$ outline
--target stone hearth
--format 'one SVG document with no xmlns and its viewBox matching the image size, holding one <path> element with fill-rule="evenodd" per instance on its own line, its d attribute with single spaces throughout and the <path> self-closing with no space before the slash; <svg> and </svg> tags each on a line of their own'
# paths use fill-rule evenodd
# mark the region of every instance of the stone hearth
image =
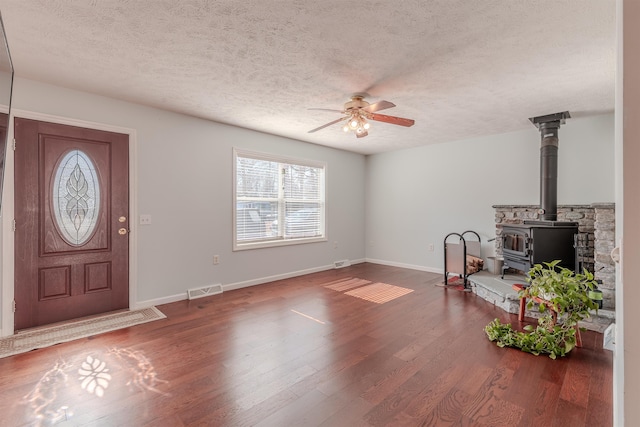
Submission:
<svg viewBox="0 0 640 427">
<path fill-rule="evenodd" d="M 615 264 L 610 255 L 615 245 L 615 203 L 594 203 L 589 205 L 558 205 L 558 221 L 572 221 L 578 223 L 578 242 L 579 246 L 578 259 L 583 267 L 594 273 L 596 279 L 602 281 L 600 288 L 603 293 L 603 308 L 609 310 L 615 310 Z M 495 212 L 496 232 L 495 249 L 497 257 L 502 254 L 501 238 L 502 225 L 509 224 L 521 224 L 526 220 L 539 220 L 538 205 L 494 205 Z"/>
<path fill-rule="evenodd" d="M 509 274 L 505 274 L 504 280 L 498 275 L 492 274 L 485 270 L 468 276 L 468 279 L 471 285 L 471 289 L 475 294 L 511 314 L 517 314 L 519 310 L 519 299 L 517 291 L 513 290 L 512 285 L 518 283 L 526 283 L 525 277 L 521 275 Z M 580 323 L 580 326 L 590 330 L 602 333 L 609 325 L 615 321 L 615 312 L 608 309 L 601 309 L 596 313 L 594 312 L 590 318 Z M 529 310 L 524 314 L 529 318 L 538 318 L 540 315 L 535 306 L 533 310 Z"/>
</svg>

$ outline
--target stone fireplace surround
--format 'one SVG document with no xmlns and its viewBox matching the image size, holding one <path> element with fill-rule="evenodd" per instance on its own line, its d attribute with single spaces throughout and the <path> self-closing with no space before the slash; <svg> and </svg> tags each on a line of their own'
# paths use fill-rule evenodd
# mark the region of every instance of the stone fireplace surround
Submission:
<svg viewBox="0 0 640 427">
<path fill-rule="evenodd" d="M 578 240 L 581 247 L 578 258 L 584 267 L 594 273 L 596 279 L 602 281 L 600 288 L 603 293 L 603 308 L 609 310 L 615 310 L 615 264 L 610 255 L 615 246 L 615 203 L 594 203 L 589 205 L 558 205 L 558 221 L 572 221 L 578 223 Z M 502 225 L 509 224 L 522 224 L 524 220 L 539 220 L 539 205 L 494 205 L 495 213 L 496 233 L 495 248 L 496 256 L 502 256 L 501 237 Z"/>
</svg>

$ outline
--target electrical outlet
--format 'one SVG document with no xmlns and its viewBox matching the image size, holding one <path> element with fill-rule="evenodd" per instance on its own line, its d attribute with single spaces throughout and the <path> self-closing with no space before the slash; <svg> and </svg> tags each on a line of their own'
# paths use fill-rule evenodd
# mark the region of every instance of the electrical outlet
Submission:
<svg viewBox="0 0 640 427">
<path fill-rule="evenodd" d="M 213 263 L 214 265 L 218 265 L 220 261 L 220 259 L 219 255 L 214 255 L 213 258 Z"/>
<path fill-rule="evenodd" d="M 151 215 L 146 214 L 144 215 L 140 215 L 140 225 L 150 225 L 151 223 Z"/>
<path fill-rule="evenodd" d="M 428 246 L 428 250 L 429 252 L 433 252 L 434 250 L 434 244 L 429 244 Z"/>
</svg>

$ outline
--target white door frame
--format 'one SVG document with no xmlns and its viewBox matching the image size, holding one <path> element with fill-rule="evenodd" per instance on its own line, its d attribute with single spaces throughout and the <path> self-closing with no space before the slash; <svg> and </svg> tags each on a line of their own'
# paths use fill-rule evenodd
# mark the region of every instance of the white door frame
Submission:
<svg viewBox="0 0 640 427">
<path fill-rule="evenodd" d="M 137 147 L 136 130 L 117 126 L 16 109 L 12 109 L 7 132 L 8 141 L 13 141 L 14 135 L 14 118 L 16 117 L 117 133 L 129 135 L 129 206 L 130 227 L 129 242 L 129 309 L 135 309 L 137 302 L 137 220 Z M 2 295 L 1 301 L 2 315 L 0 331 L 0 337 L 14 335 L 14 314 L 13 309 L 15 278 L 14 264 L 15 260 L 14 235 L 13 229 L 15 184 L 14 175 L 14 152 L 12 148 L 12 143 L 8 143 L 6 152 L 1 212 L 2 232 L 2 248 L 0 262 L 2 273 L 1 279 Z"/>
</svg>

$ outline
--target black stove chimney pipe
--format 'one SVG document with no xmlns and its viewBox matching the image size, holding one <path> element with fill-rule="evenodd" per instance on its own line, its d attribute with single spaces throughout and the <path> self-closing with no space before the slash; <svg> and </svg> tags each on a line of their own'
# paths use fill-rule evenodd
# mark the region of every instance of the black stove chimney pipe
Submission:
<svg viewBox="0 0 640 427">
<path fill-rule="evenodd" d="M 568 111 L 564 112 L 530 118 L 529 120 L 540 130 L 541 134 L 540 165 L 540 207 L 539 211 L 541 220 L 557 221 L 557 183 L 558 169 L 557 165 L 558 153 L 558 130 L 561 124 L 565 124 L 565 119 L 571 117 Z"/>
</svg>

